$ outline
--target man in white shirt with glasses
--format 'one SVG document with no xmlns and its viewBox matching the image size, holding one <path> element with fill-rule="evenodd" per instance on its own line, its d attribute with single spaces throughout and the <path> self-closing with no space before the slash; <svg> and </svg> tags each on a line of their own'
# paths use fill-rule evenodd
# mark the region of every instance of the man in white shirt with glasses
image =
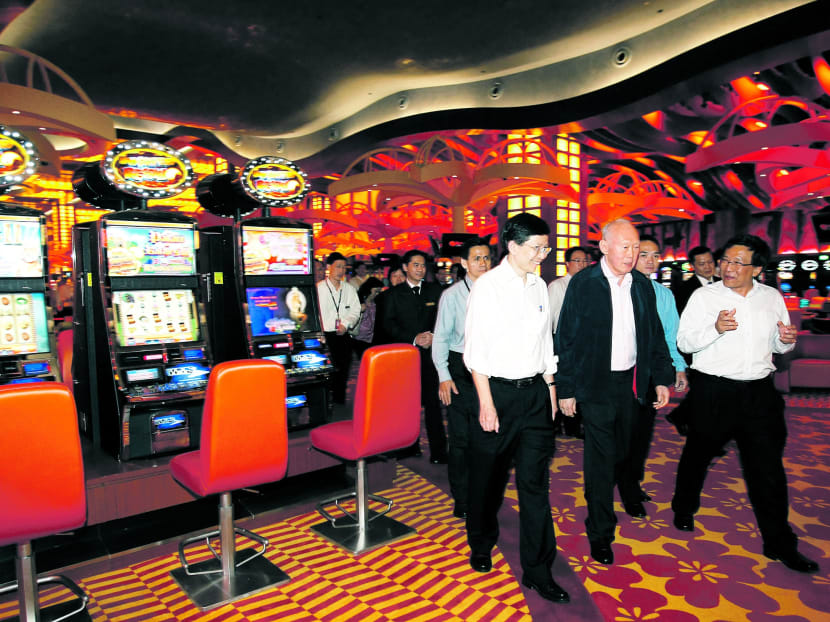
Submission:
<svg viewBox="0 0 830 622">
<path fill-rule="evenodd" d="M 720 262 L 722 281 L 694 291 L 681 315 L 678 333 L 678 348 L 693 355 L 689 381 L 695 386 L 691 396 L 689 431 L 679 464 L 672 507 L 675 527 L 683 531 L 694 531 L 694 514 L 699 510 L 701 493 L 709 465 L 729 440 L 736 440 L 745 482 L 762 537 L 764 555 L 800 572 L 818 572 L 818 564 L 799 553 L 797 538 L 788 522 L 788 497 L 786 475 L 782 460 L 787 434 L 783 400 L 773 385 L 773 353 L 784 353 L 794 349 L 798 329 L 790 323 L 783 298 L 777 290 L 755 281 L 771 256 L 769 246 L 755 235 L 737 235 L 727 242 Z"/>
</svg>

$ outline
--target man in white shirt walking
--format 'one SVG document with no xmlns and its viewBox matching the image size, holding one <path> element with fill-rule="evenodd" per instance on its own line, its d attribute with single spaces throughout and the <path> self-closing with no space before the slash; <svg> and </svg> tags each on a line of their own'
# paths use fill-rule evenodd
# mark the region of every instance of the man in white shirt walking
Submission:
<svg viewBox="0 0 830 622">
<path fill-rule="evenodd" d="M 509 252 L 500 265 L 480 277 L 475 283 L 469 297 L 465 329 L 464 362 L 471 373 L 478 397 L 479 412 L 478 425 L 471 425 L 469 444 L 470 471 L 467 528 L 471 567 L 480 573 L 491 570 L 491 551 L 497 542 L 499 533 L 497 513 L 502 501 L 509 470 L 515 459 L 515 474 L 520 506 L 520 556 L 523 573 L 522 584 L 553 602 L 569 602 L 569 596 L 551 577 L 551 568 L 556 555 L 556 542 L 549 499 L 549 465 L 555 442 L 553 423 L 556 410 L 556 389 L 552 378 L 557 365 L 553 350 L 548 296 L 544 281 L 534 273 L 550 251 L 547 224 L 538 217 L 524 213 L 509 219 L 500 238 Z"/>
<path fill-rule="evenodd" d="M 797 552 L 797 539 L 788 522 L 788 492 L 782 458 L 787 434 L 783 400 L 774 387 L 772 354 L 793 350 L 797 337 L 797 328 L 790 324 L 784 301 L 779 291 L 755 281 L 769 259 L 770 249 L 762 239 L 752 235 L 738 235 L 727 241 L 720 261 L 722 282 L 700 288 L 693 293 L 680 318 L 678 347 L 694 356 L 689 377 L 693 386 L 690 427 L 678 468 L 672 508 L 675 512 L 674 525 L 681 531 L 694 531 L 694 515 L 700 507 L 700 496 L 709 465 L 728 440 L 736 440 L 748 492 L 762 537 L 764 555 L 800 572 L 816 572 L 819 565 Z"/>
<path fill-rule="evenodd" d="M 346 273 L 346 259 L 341 253 L 333 252 L 327 257 L 328 277 L 317 283 L 318 296 L 324 332 L 335 370 L 332 376 L 333 401 L 338 404 L 344 404 L 352 349 L 348 332 L 360 319 L 360 303 L 355 289 L 343 280 Z"/>
</svg>

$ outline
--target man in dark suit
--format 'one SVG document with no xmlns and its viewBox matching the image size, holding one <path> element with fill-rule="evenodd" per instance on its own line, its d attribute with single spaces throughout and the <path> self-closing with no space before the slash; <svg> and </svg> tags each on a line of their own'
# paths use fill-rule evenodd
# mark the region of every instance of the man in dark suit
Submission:
<svg viewBox="0 0 830 622">
<path fill-rule="evenodd" d="M 601 261 L 573 276 L 566 292 L 555 337 L 555 351 L 559 357 L 558 370 L 555 376 L 560 408 L 565 416 L 573 416 L 578 403 L 582 413 L 585 433 L 584 466 L 585 493 L 588 509 L 586 524 L 592 557 L 601 563 L 613 564 L 612 541 L 617 520 L 613 508 L 613 490 L 616 481 L 626 510 L 642 506 L 636 478 L 622 472 L 626 464 L 639 401 L 646 397 L 650 379 L 655 386 L 657 401 L 652 405 L 658 409 L 668 402 L 669 388 L 675 377 L 656 307 L 654 288 L 649 279 L 634 269 L 639 253 L 639 233 L 627 220 L 615 220 L 604 227 L 600 246 L 603 256 Z M 644 511 L 631 514 L 643 517 Z"/>
<path fill-rule="evenodd" d="M 715 274 L 715 263 L 713 254 L 707 246 L 695 246 L 688 252 L 688 259 L 694 270 L 692 277 L 682 282 L 676 289 L 675 298 L 678 314 L 681 315 L 692 293 L 701 287 L 711 284 L 720 280 Z M 688 431 L 688 423 L 690 415 L 689 408 L 690 400 L 687 394 L 674 410 L 666 416 L 667 421 L 675 426 L 679 434 L 685 436 Z M 692 356 L 684 353 L 684 358 L 688 367 L 692 360 Z"/>
<path fill-rule="evenodd" d="M 421 396 L 432 464 L 447 464 L 447 444 L 438 392 L 438 376 L 431 359 L 432 333 L 437 317 L 438 304 L 443 288 L 437 283 L 424 281 L 428 267 L 426 255 L 420 251 L 408 251 L 403 258 L 403 268 L 406 275 L 406 281 L 388 290 L 383 303 L 381 321 L 385 338 L 390 343 L 404 343 L 417 345 L 421 356 Z"/>
</svg>

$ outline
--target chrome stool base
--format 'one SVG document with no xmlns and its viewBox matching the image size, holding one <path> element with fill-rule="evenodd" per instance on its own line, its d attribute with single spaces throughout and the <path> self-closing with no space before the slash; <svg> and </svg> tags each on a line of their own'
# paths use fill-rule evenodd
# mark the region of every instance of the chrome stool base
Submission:
<svg viewBox="0 0 830 622">
<path fill-rule="evenodd" d="M 195 605 L 202 611 L 212 609 L 236 600 L 255 594 L 268 588 L 286 583 L 291 579 L 287 574 L 253 549 L 241 549 L 235 552 L 235 572 L 229 577 L 222 572 L 221 560 L 211 559 L 189 565 L 190 574 L 182 567 L 174 569 L 170 574 Z"/>
<path fill-rule="evenodd" d="M 364 530 L 348 516 L 335 519 L 334 523 L 327 521 L 312 526 L 311 529 L 324 538 L 356 555 L 369 551 L 405 537 L 416 532 L 414 528 L 389 517 L 370 511 L 371 517 Z"/>
</svg>

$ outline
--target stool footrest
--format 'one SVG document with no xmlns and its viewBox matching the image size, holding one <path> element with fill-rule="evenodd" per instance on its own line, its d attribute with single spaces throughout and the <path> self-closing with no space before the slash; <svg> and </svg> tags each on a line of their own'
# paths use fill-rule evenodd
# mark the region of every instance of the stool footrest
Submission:
<svg viewBox="0 0 830 622">
<path fill-rule="evenodd" d="M 350 517 L 342 517 L 334 522 L 323 522 L 312 526 L 311 529 L 324 538 L 356 555 L 372 550 L 415 533 L 415 529 L 387 516 L 375 513 L 365 527 L 355 523 Z"/>
<path fill-rule="evenodd" d="M 357 498 L 357 492 L 352 492 L 319 502 L 316 507 L 317 511 L 325 518 L 329 521 L 334 528 L 349 527 L 358 523 L 358 517 L 356 512 L 352 512 L 343 507 L 341 504 L 345 500 Z M 386 504 L 386 508 L 380 512 L 369 510 L 368 523 L 384 515 L 390 511 L 393 504 L 392 500 L 388 498 L 370 493 L 366 496 L 370 500 Z M 351 520 L 351 522 L 343 521 L 343 517 L 336 517 L 327 511 L 324 507 L 334 504 L 340 512 Z"/>
<path fill-rule="evenodd" d="M 236 550 L 234 559 L 236 568 L 233 578 L 222 575 L 221 563 L 220 559 L 210 559 L 192 564 L 190 573 L 183 567 L 175 569 L 170 573 L 175 581 L 200 610 L 208 610 L 257 593 L 271 587 L 287 583 L 291 578 L 278 567 L 253 549 Z"/>
<path fill-rule="evenodd" d="M 63 575 L 51 575 L 37 578 L 38 587 L 49 584 L 60 584 L 69 590 L 76 598 L 69 601 L 61 602 L 39 610 L 39 622 L 61 622 L 68 619 L 74 622 L 86 622 L 92 620 L 86 610 L 89 597 L 74 581 Z M 0 595 L 17 590 L 19 586 L 18 580 L 0 585 Z M 23 615 L 2 620 L 4 622 L 11 622 L 24 619 Z"/>
<path fill-rule="evenodd" d="M 180 542 L 178 548 L 178 555 L 182 568 L 187 575 L 212 574 L 222 574 L 220 553 L 216 551 L 210 539 L 220 537 L 219 529 L 187 538 Z M 234 532 L 260 544 L 262 548 L 253 555 L 244 557 L 237 554 L 235 558 L 235 564 L 237 568 L 264 554 L 269 541 L 255 533 L 240 527 L 233 526 Z M 186 559 L 185 548 L 200 541 L 205 542 L 214 559 L 189 565 Z M 206 569 L 194 570 L 194 568 L 211 568 L 215 561 L 219 563 L 217 569 Z M 252 548 L 245 551 L 254 552 Z"/>
</svg>

